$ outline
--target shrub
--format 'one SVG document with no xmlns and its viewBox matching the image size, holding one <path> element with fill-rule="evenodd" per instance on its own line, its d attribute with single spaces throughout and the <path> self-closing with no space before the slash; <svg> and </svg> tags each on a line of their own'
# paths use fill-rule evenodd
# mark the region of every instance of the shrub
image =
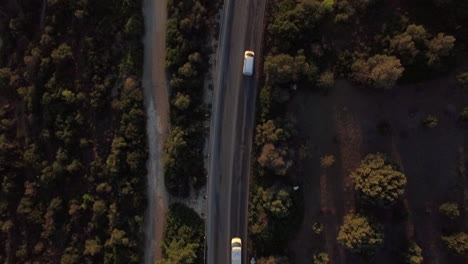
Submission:
<svg viewBox="0 0 468 264">
<path fill-rule="evenodd" d="M 433 115 L 428 115 L 424 117 L 422 121 L 423 126 L 427 128 L 435 128 L 438 124 L 439 121 L 437 117 Z"/>
<path fill-rule="evenodd" d="M 397 170 L 394 165 L 390 164 L 387 157 L 379 152 L 375 154 L 369 154 L 362 160 L 360 166 L 350 175 L 355 185 L 355 189 L 360 192 L 365 201 L 373 205 L 386 207 L 395 203 L 398 198 L 403 194 L 407 182 L 406 177 L 403 173 Z"/>
<path fill-rule="evenodd" d="M 468 123 L 468 106 L 467 106 L 463 108 L 459 115 L 460 119 L 461 120 Z"/>
<path fill-rule="evenodd" d="M 337 239 L 340 244 L 350 251 L 366 259 L 371 259 L 377 250 L 383 243 L 384 236 L 382 232 L 383 231 L 383 227 L 372 220 L 362 215 L 353 213 L 349 213 L 344 218 L 344 222 L 339 231 Z"/>
<path fill-rule="evenodd" d="M 459 208 L 457 203 L 452 203 L 446 202 L 448 203 L 443 203 L 439 208 L 439 213 L 449 218 L 450 219 L 454 219 L 460 216 L 460 213 Z"/>
<path fill-rule="evenodd" d="M 405 264 L 420 264 L 423 262 L 422 249 L 414 242 L 410 242 L 404 252 L 403 256 L 403 260 Z"/>
<path fill-rule="evenodd" d="M 375 55 L 366 61 L 361 59 L 356 60 L 352 66 L 352 76 L 355 81 L 362 84 L 371 85 L 378 88 L 389 89 L 393 87 L 398 79 L 401 77 L 404 70 L 400 62 L 400 60 L 393 56 L 381 55 Z"/>
<path fill-rule="evenodd" d="M 459 255 L 466 256 L 468 255 L 468 235 L 465 233 L 458 233 L 448 236 L 444 236 L 443 235 L 442 240 L 446 246 L 450 251 L 455 253 Z"/>
<path fill-rule="evenodd" d="M 313 264 L 328 264 L 330 260 L 328 254 L 324 252 L 321 252 L 314 254 L 313 259 Z"/>
<path fill-rule="evenodd" d="M 330 89 L 334 84 L 335 80 L 334 79 L 334 73 L 332 72 L 326 71 L 328 72 L 323 72 L 320 76 L 317 82 L 317 86 L 321 89 L 326 90 Z"/>
<path fill-rule="evenodd" d="M 463 87 L 467 87 L 468 85 L 468 72 L 463 72 L 465 73 L 462 73 L 456 76 L 456 80 L 459 85 Z"/>
<path fill-rule="evenodd" d="M 320 164 L 322 168 L 328 168 L 332 166 L 335 162 L 335 156 L 333 155 L 325 155 L 320 158 Z"/>
<path fill-rule="evenodd" d="M 314 222 L 312 225 L 312 231 L 313 229 L 314 233 L 319 234 L 323 231 L 324 227 L 323 224 L 322 224 L 318 222 Z"/>
</svg>

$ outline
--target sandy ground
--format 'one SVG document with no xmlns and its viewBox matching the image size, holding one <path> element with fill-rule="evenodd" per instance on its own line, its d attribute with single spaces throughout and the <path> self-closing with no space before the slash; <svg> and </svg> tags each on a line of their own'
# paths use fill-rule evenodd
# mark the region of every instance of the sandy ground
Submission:
<svg viewBox="0 0 468 264">
<path fill-rule="evenodd" d="M 382 92 L 360 89 L 351 85 L 347 81 L 339 80 L 327 96 L 307 91 L 300 92 L 294 96 L 290 110 L 297 117 L 301 136 L 309 145 L 312 151 L 310 158 L 301 163 L 299 171 L 304 180 L 305 196 L 305 206 L 304 219 L 296 238 L 290 244 L 290 249 L 297 264 L 310 263 L 315 250 L 328 252 L 331 258 L 331 263 L 347 264 L 360 262 L 336 243 L 336 237 L 344 215 L 356 207 L 353 187 L 349 175 L 359 164 L 360 160 L 367 154 L 373 152 L 385 152 L 400 164 L 408 179 L 407 189 L 400 205 L 408 210 L 408 221 L 396 221 L 392 214 L 402 212 L 403 209 L 385 211 L 377 214 L 379 221 L 385 224 L 386 243 L 377 256 L 376 263 L 388 264 L 397 262 L 392 250 L 405 239 L 412 239 L 421 246 L 426 263 L 434 264 L 451 263 L 463 263 L 447 254 L 440 240 L 442 225 L 437 209 L 441 203 L 451 200 L 463 202 L 467 194 L 459 190 L 460 178 L 457 169 L 461 149 L 466 148 L 466 135 L 457 120 L 457 115 L 467 101 L 466 95 L 461 94 L 454 84 L 454 73 L 447 77 L 440 78 L 417 85 L 407 85 L 395 87 L 392 91 Z M 439 125 L 433 129 L 425 129 L 421 124 L 421 119 L 428 114 L 439 116 Z M 328 169 L 320 169 L 319 158 L 326 154 L 333 154 L 337 158 L 334 166 Z M 381 120 L 386 120 L 392 125 L 392 132 L 385 136 L 376 132 L 376 125 Z M 319 235 L 315 235 L 312 230 L 312 224 L 315 220 L 324 224 L 324 231 Z M 458 229 L 464 230 L 463 223 Z"/>
<path fill-rule="evenodd" d="M 143 84 L 145 99 L 145 107 L 147 115 L 147 128 L 149 148 L 149 159 L 147 163 L 148 175 L 148 207 L 145 225 L 146 234 L 144 264 L 152 264 L 157 260 L 161 258 L 161 251 L 160 246 L 163 236 L 165 215 L 168 207 L 168 195 L 164 185 L 164 179 L 162 163 L 163 144 L 167 135 L 169 127 L 169 103 L 167 79 L 164 67 L 165 49 L 165 32 L 167 15 L 166 12 L 167 0 L 145 0 L 143 6 L 143 11 L 145 22 L 146 32 L 144 38 L 144 57 Z"/>
</svg>

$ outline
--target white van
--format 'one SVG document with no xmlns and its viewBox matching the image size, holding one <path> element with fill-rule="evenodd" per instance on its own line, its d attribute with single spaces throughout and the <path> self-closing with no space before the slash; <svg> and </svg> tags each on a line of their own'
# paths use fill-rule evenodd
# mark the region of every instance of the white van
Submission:
<svg viewBox="0 0 468 264">
<path fill-rule="evenodd" d="M 241 247 L 241 239 L 236 237 L 231 239 L 231 264 L 241 264 L 242 260 Z"/>
<path fill-rule="evenodd" d="M 247 76 L 249 76 L 253 75 L 254 67 L 254 52 L 252 51 L 245 51 L 244 56 L 243 74 Z"/>
</svg>

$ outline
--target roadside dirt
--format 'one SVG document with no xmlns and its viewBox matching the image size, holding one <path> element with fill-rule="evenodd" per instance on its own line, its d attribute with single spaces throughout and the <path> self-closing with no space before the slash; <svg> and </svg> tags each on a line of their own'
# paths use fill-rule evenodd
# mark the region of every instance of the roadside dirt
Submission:
<svg viewBox="0 0 468 264">
<path fill-rule="evenodd" d="M 147 163 L 148 175 L 148 207 L 145 226 L 146 233 L 144 263 L 148 264 L 152 264 L 161 258 L 161 251 L 160 247 L 163 237 L 165 217 L 168 205 L 168 194 L 164 185 L 164 178 L 162 164 L 163 145 L 167 136 L 169 129 L 169 102 L 167 78 L 164 66 L 166 40 L 165 35 L 167 14 L 166 12 L 167 0 L 145 0 L 143 6 L 143 10 L 146 32 L 144 38 L 144 57 L 143 84 L 145 99 L 145 107 L 147 115 L 147 127 L 149 150 L 149 159 Z"/>
<path fill-rule="evenodd" d="M 397 209 L 378 212 L 377 217 L 385 226 L 386 243 L 383 250 L 378 253 L 376 263 L 397 263 L 394 252 L 403 239 L 413 239 L 423 248 L 424 263 L 462 263 L 460 259 L 449 256 L 440 241 L 443 224 L 438 214 L 438 206 L 445 201 L 457 201 L 463 204 L 466 199 L 466 187 L 460 187 L 460 176 L 457 169 L 461 149 L 466 149 L 466 131 L 460 126 L 457 115 L 467 101 L 466 95 L 454 84 L 454 73 L 447 77 L 440 78 L 417 85 L 404 85 L 396 87 L 390 91 L 374 91 L 357 88 L 340 79 L 326 96 L 308 91 L 300 91 L 294 97 L 288 110 L 297 116 L 301 138 L 307 140 L 312 152 L 310 158 L 302 162 L 300 170 L 304 181 L 305 205 L 304 220 L 295 240 L 291 241 L 289 248 L 297 264 L 311 263 L 314 251 L 325 251 L 330 255 L 331 263 L 361 263 L 337 244 L 336 239 L 344 214 L 356 208 L 353 186 L 349 176 L 366 154 L 373 152 L 386 152 L 401 165 L 408 179 L 406 193 Z M 439 125 L 432 129 L 426 129 L 421 124 L 421 119 L 429 113 L 439 118 Z M 319 159 L 326 154 L 333 154 L 336 158 L 335 164 L 329 169 L 320 168 Z M 386 120 L 392 127 L 389 135 L 380 135 L 375 126 L 382 120 Z M 324 225 L 324 230 L 319 236 L 313 232 L 312 225 L 316 220 Z M 398 221 L 394 214 L 404 213 L 405 208 L 408 214 L 408 221 Z M 457 228 L 464 230 L 466 224 L 460 224 Z"/>
</svg>

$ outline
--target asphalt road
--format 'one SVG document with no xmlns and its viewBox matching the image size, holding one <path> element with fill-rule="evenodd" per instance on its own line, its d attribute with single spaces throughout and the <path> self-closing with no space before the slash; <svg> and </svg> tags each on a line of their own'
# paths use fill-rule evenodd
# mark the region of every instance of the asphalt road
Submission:
<svg viewBox="0 0 468 264">
<path fill-rule="evenodd" d="M 253 50 L 256 54 L 256 69 L 258 69 L 258 58 L 260 53 L 264 14 L 267 0 L 225 0 L 220 32 L 220 36 L 215 67 L 214 88 L 214 95 L 210 136 L 210 154 L 208 192 L 207 245 L 207 264 L 224 264 L 230 263 L 230 242 L 232 237 L 241 237 L 243 244 L 243 263 L 248 263 L 246 254 L 247 230 L 248 185 L 250 170 L 250 156 L 255 114 L 255 102 L 257 81 L 255 76 L 247 77 L 242 74 L 244 50 Z"/>
</svg>

